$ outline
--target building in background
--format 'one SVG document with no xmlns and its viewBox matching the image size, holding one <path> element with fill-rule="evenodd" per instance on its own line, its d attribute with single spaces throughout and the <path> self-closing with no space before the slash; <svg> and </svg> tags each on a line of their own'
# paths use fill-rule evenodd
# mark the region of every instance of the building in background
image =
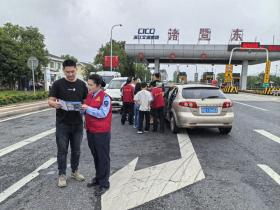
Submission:
<svg viewBox="0 0 280 210">
<path fill-rule="evenodd" d="M 42 67 L 42 71 L 44 72 L 45 90 L 48 91 L 49 91 L 50 87 L 52 86 L 53 82 L 59 79 L 64 77 L 63 68 L 63 63 L 64 59 L 58 56 L 51 54 L 49 54 L 48 57 L 49 62 L 47 66 L 46 67 Z M 91 65 L 93 64 L 82 62 L 77 62 L 77 78 L 80 79 L 84 81 L 85 79 L 85 73 L 87 65 Z"/>
<path fill-rule="evenodd" d="M 45 89 L 47 91 L 49 91 L 49 88 L 52 86 L 53 82 L 63 77 L 63 68 L 62 64 L 64 60 L 64 59 L 58 56 L 51 54 L 49 54 L 48 57 L 49 62 L 47 66 L 41 68 L 44 73 Z"/>
</svg>

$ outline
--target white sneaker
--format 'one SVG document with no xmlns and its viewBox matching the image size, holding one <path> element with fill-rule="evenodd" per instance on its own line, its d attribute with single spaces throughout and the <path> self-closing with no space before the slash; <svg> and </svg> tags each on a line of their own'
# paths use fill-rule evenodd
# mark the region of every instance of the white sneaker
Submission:
<svg viewBox="0 0 280 210">
<path fill-rule="evenodd" d="M 85 178 L 81 173 L 80 175 L 79 171 L 75 171 L 74 174 L 72 171 L 71 178 L 72 178 L 78 181 L 84 181 L 85 179 Z"/>
<path fill-rule="evenodd" d="M 143 131 L 137 131 L 138 134 L 143 134 Z"/>
<path fill-rule="evenodd" d="M 67 180 L 66 182 L 67 179 L 65 175 L 60 175 L 58 179 L 58 187 L 63 188 L 61 187 L 66 187 L 67 185 Z"/>
</svg>

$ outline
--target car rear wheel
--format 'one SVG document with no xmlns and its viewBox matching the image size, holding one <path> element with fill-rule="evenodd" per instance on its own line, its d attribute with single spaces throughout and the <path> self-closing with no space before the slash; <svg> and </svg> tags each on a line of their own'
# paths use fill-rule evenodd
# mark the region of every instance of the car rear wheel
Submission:
<svg viewBox="0 0 280 210">
<path fill-rule="evenodd" d="M 230 133 L 232 129 L 232 127 L 227 127 L 229 128 L 219 128 L 220 133 L 224 135 L 226 135 Z"/>
<path fill-rule="evenodd" d="M 174 119 L 173 115 L 171 115 L 170 122 L 170 128 L 172 132 L 176 134 L 177 133 L 179 132 L 179 129 L 176 124 L 175 117 Z"/>
</svg>

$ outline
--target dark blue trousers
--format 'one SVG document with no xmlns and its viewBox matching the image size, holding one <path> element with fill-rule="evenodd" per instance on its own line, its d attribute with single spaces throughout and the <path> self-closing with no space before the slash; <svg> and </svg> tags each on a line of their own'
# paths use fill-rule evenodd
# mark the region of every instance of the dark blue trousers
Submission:
<svg viewBox="0 0 280 210">
<path fill-rule="evenodd" d="M 111 134 L 110 132 L 104 133 L 92 133 L 88 131 L 87 132 L 88 145 L 90 149 L 94 159 L 96 174 L 95 178 L 97 182 L 101 187 L 108 188 L 110 187 L 109 179 L 110 173 L 110 144 Z"/>
</svg>

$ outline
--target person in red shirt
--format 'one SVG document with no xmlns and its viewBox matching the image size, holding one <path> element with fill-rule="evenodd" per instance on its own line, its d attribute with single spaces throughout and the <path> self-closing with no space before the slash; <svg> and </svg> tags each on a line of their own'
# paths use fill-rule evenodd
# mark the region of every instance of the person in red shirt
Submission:
<svg viewBox="0 0 280 210">
<path fill-rule="evenodd" d="M 102 89 L 106 84 L 99 75 L 95 74 L 94 75 L 90 75 L 88 81 L 89 93 L 86 99 L 86 103 L 82 105 L 82 107 L 85 113 L 85 126 L 87 134 L 88 144 L 94 159 L 96 174 L 91 183 L 88 183 L 88 187 L 98 186 L 98 187 L 95 193 L 96 196 L 100 196 L 108 190 L 110 186 L 109 180 L 110 170 L 110 154 L 109 156 L 110 148 L 111 131 L 112 117 L 112 108 L 111 99 Z"/>
<path fill-rule="evenodd" d="M 128 114 L 128 121 L 131 126 L 133 123 L 133 118 L 134 100 L 134 88 L 132 84 L 132 79 L 133 78 L 129 77 L 126 82 L 126 83 L 122 88 L 122 97 L 123 103 L 122 116 L 121 121 L 122 125 L 124 125 L 126 120 Z"/>
<path fill-rule="evenodd" d="M 157 86 L 156 83 L 151 83 L 152 88 L 151 91 L 153 97 L 153 101 L 151 105 L 152 112 L 151 110 L 151 112 L 153 116 L 153 132 L 156 132 L 158 128 L 158 122 L 159 120 L 160 128 L 160 132 L 164 133 L 164 108 L 165 104 L 164 99 L 164 93 L 162 89 L 162 86 Z"/>
</svg>

